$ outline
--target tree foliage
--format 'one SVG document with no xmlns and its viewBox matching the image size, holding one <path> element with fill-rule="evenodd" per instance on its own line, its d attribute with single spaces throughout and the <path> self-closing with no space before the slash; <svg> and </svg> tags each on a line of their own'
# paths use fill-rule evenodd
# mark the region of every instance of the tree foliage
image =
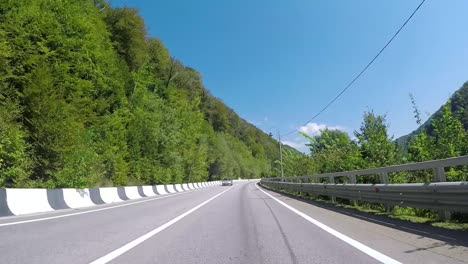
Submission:
<svg viewBox="0 0 468 264">
<path fill-rule="evenodd" d="M 53 0 L 19 1 L 7 0 L 0 2 L 0 187 L 40 186 L 45 187 L 90 187 L 104 185 L 148 184 L 206 180 L 227 177 L 257 177 L 269 175 L 276 159 L 276 141 L 246 122 L 203 87 L 201 74 L 173 58 L 160 40 L 147 36 L 145 23 L 136 9 L 125 7 L 113 7 L 104 1 L 72 0 Z"/>
<path fill-rule="evenodd" d="M 398 152 L 396 148 L 396 144 L 393 142 L 393 138 L 389 138 L 387 130 L 388 126 L 385 115 L 376 115 L 374 112 L 370 111 L 364 113 L 363 120 L 359 131 L 355 131 L 355 135 L 360 148 L 361 155 L 368 167 L 380 167 L 397 163 L 398 161 Z"/>
<path fill-rule="evenodd" d="M 303 136 L 310 140 L 309 146 L 312 159 L 318 172 L 321 173 L 345 171 L 356 169 L 360 167 L 361 159 L 358 146 L 356 142 L 352 141 L 347 133 L 339 130 L 323 129 L 319 135 L 312 137 L 302 133 Z"/>
</svg>

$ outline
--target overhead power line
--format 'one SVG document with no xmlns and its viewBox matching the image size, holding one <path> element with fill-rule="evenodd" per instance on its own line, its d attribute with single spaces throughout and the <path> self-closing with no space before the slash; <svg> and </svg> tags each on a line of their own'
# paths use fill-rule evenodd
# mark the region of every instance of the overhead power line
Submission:
<svg viewBox="0 0 468 264">
<path fill-rule="evenodd" d="M 389 40 L 385 45 L 373 58 L 348 84 L 343 90 L 339 93 L 326 105 L 316 114 L 313 117 L 303 124 L 303 126 L 308 124 L 320 115 L 327 109 L 339 98 L 359 79 L 374 62 L 383 52 L 391 43 L 397 36 L 417 12 L 426 0 L 422 0 L 416 8 L 396 32 Z M 295 129 L 281 136 L 285 137 L 299 130 Z"/>
</svg>

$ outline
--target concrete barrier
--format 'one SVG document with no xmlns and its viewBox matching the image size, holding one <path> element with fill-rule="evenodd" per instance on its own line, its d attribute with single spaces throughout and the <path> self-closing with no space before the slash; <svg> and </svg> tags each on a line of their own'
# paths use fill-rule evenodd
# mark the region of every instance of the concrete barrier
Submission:
<svg viewBox="0 0 468 264">
<path fill-rule="evenodd" d="M 55 210 L 50 206 L 47 197 L 47 189 L 22 189 L 24 188 L 12 189 L 8 188 L 6 191 L 6 198 L 9 210 L 15 215 L 20 215 L 41 212 L 46 212 Z"/>
<path fill-rule="evenodd" d="M 183 192 L 184 191 L 181 186 L 181 184 L 174 184 L 174 187 L 177 192 Z"/>
<path fill-rule="evenodd" d="M 0 216 L 10 216 L 14 214 L 9 210 L 9 209 L 6 197 L 6 190 L 4 189 L 0 189 Z"/>
<path fill-rule="evenodd" d="M 64 209 L 68 209 L 70 208 L 65 202 L 63 193 L 63 189 L 46 189 L 47 195 L 47 199 L 50 206 L 55 210 Z"/>
<path fill-rule="evenodd" d="M 62 188 L 63 192 L 64 201 L 68 207 L 73 208 L 79 208 L 93 206 L 95 205 L 91 199 L 91 195 L 89 189 L 79 189 L 65 188 L 67 189 L 63 189 Z"/>
<path fill-rule="evenodd" d="M 157 195 L 157 192 L 155 192 L 154 186 L 149 185 L 147 186 L 141 186 L 143 191 L 143 194 L 147 197 L 151 197 Z"/>
<path fill-rule="evenodd" d="M 148 197 L 147 194 L 146 196 L 143 190 L 143 186 L 136 186 L 137 188 L 138 193 L 140 197 Z"/>
<path fill-rule="evenodd" d="M 166 191 L 168 193 L 174 193 L 178 192 L 174 189 L 174 185 L 165 185 Z"/>
<path fill-rule="evenodd" d="M 99 205 L 100 204 L 105 204 L 101 196 L 101 192 L 100 188 L 91 188 L 89 189 L 91 201 L 95 204 Z"/>
<path fill-rule="evenodd" d="M 100 196 L 104 203 L 112 203 L 124 201 L 121 199 L 118 193 L 118 188 L 116 187 L 106 187 L 102 188 L 99 188 Z"/>
<path fill-rule="evenodd" d="M 10 216 L 52 211 L 61 209 L 89 207 L 102 204 L 107 204 L 148 197 L 186 191 L 215 185 L 218 181 L 212 182 L 192 183 L 145 186 L 111 187 L 80 189 L 67 188 L 61 189 L 36 189 L 14 188 L 0 189 L 0 216 Z"/>
<path fill-rule="evenodd" d="M 157 185 L 153 185 L 152 187 L 153 191 L 156 195 L 160 195 L 162 194 L 158 192 Z"/>
<path fill-rule="evenodd" d="M 127 198 L 131 200 L 142 198 L 143 197 L 139 194 L 137 186 L 130 186 L 126 187 L 123 187 Z"/>
<path fill-rule="evenodd" d="M 157 191 L 158 194 L 161 195 L 167 194 L 170 192 L 167 192 L 164 185 L 156 185 L 155 187 Z"/>
<path fill-rule="evenodd" d="M 124 201 L 126 200 L 130 200 L 126 194 L 125 189 L 125 187 L 117 187 L 117 192 L 120 199 Z"/>
</svg>

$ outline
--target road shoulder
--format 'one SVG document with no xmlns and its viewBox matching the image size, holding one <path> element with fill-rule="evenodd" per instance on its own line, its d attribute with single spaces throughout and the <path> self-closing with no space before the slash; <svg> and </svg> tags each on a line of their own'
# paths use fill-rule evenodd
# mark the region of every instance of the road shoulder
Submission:
<svg viewBox="0 0 468 264">
<path fill-rule="evenodd" d="M 374 219 L 361 214 L 354 213 L 349 210 L 337 210 L 331 207 L 313 201 L 301 199 L 261 187 L 265 191 L 269 194 L 290 206 L 326 225 L 364 244 L 373 246 L 372 248 L 405 263 L 415 263 L 423 259 L 433 261 L 433 263 L 466 263 L 468 260 L 468 249 L 464 240 L 459 239 L 460 236 L 436 236 L 431 231 L 435 229 L 423 230 L 404 226 L 398 223 L 405 222 L 400 220 L 400 221 L 385 222 Z"/>
</svg>

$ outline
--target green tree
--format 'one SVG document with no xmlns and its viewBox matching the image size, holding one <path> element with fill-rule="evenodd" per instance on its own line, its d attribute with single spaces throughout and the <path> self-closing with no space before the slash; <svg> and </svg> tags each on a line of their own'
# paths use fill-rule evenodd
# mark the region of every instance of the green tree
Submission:
<svg viewBox="0 0 468 264">
<path fill-rule="evenodd" d="M 9 53 L 6 78 L 2 79 L 2 94 L 9 94 L 12 100 L 18 102 L 22 111 L 22 124 L 26 129 L 34 163 L 32 179 L 39 185 L 44 184 L 51 187 L 84 186 L 95 184 L 97 175 L 107 174 L 110 178 L 121 174 L 119 184 L 125 183 L 125 147 L 120 142 L 121 136 L 116 136 L 115 142 L 106 136 L 117 134 L 116 126 L 123 126 L 124 120 L 115 116 L 125 105 L 126 99 L 124 94 L 122 76 L 117 58 L 112 48 L 107 29 L 96 7 L 89 1 L 51 1 L 39 0 L 29 4 L 21 1 L 5 1 L 0 4 L 2 14 L 0 26 L 0 31 L 7 32 L 6 37 Z M 114 166 L 119 163 L 124 165 Z"/>
<path fill-rule="evenodd" d="M 418 162 L 432 159 L 431 148 L 432 144 L 433 146 L 432 138 L 428 136 L 424 129 L 410 139 L 408 143 L 408 152 L 409 160 Z M 410 93 L 410 98 L 413 109 L 414 116 L 416 120 L 416 124 L 420 126 L 422 125 L 421 113 L 416 103 L 414 96 Z"/>
<path fill-rule="evenodd" d="M 16 120 L 20 115 L 21 112 L 16 103 L 11 101 L 0 94 L 0 175 L 0 187 L 6 187 L 27 186 L 30 184 L 29 179 L 29 175 L 31 172 L 32 161 L 27 152 L 29 147 L 26 141 L 27 135 L 20 123 L 16 122 Z"/>
<path fill-rule="evenodd" d="M 388 127 L 385 116 L 377 115 L 371 111 L 364 113 L 363 120 L 359 131 L 355 131 L 354 133 L 357 139 L 362 158 L 363 158 L 367 167 L 381 167 L 397 163 L 399 160 L 399 152 L 396 145 L 393 141 L 393 138 L 389 137 L 387 131 Z"/>
<path fill-rule="evenodd" d="M 442 110 L 442 114 L 439 118 L 432 120 L 432 125 L 434 133 L 433 153 L 433 157 L 437 159 L 459 156 L 462 152 L 463 148 L 463 142 L 465 142 L 465 132 L 461 123 L 458 119 L 454 117 L 449 106 L 450 106 L 450 102 L 449 102 L 443 106 Z"/>
<path fill-rule="evenodd" d="M 225 177 L 256 177 L 270 175 L 272 165 L 277 158 L 276 141 L 242 119 L 220 100 L 212 96 L 204 87 L 200 73 L 172 58 L 160 40 L 147 36 L 143 20 L 136 9 L 125 7 L 114 8 L 104 0 L 52 0 L 20 1 L 7 0 L 0 3 L 0 186 L 87 187 L 115 185 L 200 181 Z"/>
<path fill-rule="evenodd" d="M 137 70 L 144 62 L 147 56 L 146 51 L 147 51 L 145 39 L 146 35 L 146 31 L 144 21 L 138 14 L 138 10 L 127 7 L 121 8 L 107 8 L 104 10 L 105 20 L 111 32 L 111 39 L 114 44 L 115 48 L 118 53 L 125 61 L 131 71 Z"/>
<path fill-rule="evenodd" d="M 315 167 L 311 158 L 311 157 L 299 152 L 298 152 L 291 148 L 284 147 L 282 148 L 283 162 L 283 170 L 285 176 L 298 176 L 309 175 L 315 172 Z M 276 160 L 274 169 L 276 170 L 275 175 L 279 176 L 281 173 L 280 169 L 281 163 L 280 165 L 280 160 Z"/>
<path fill-rule="evenodd" d="M 345 171 L 353 170 L 359 168 L 361 165 L 361 161 L 358 147 L 355 142 L 352 141 L 347 133 L 337 130 L 323 129 L 319 135 L 311 137 L 304 133 L 301 133 L 304 137 L 310 140 L 309 146 L 312 160 L 314 163 L 319 173 L 323 173 Z"/>
</svg>

